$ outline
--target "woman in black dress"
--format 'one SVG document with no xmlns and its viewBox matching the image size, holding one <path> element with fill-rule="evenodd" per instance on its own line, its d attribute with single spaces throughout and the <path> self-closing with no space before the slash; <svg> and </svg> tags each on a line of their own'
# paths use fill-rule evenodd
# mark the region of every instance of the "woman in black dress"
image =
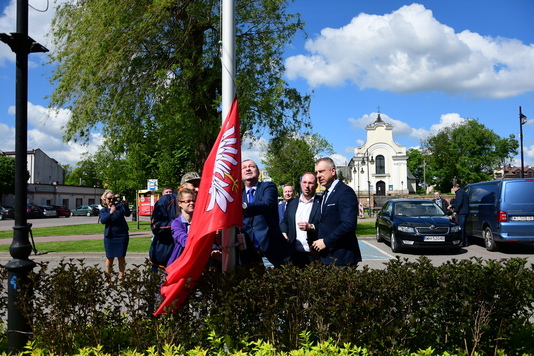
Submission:
<svg viewBox="0 0 534 356">
<path fill-rule="evenodd" d="M 106 253 L 106 273 L 111 274 L 115 256 L 118 260 L 119 270 L 119 279 L 123 279 L 126 264 L 125 257 L 129 241 L 128 226 L 125 217 L 129 217 L 131 213 L 125 199 L 122 199 L 114 194 L 112 190 L 106 190 L 102 196 L 102 208 L 100 212 L 100 223 L 105 224 L 104 237 L 104 245 Z"/>
</svg>

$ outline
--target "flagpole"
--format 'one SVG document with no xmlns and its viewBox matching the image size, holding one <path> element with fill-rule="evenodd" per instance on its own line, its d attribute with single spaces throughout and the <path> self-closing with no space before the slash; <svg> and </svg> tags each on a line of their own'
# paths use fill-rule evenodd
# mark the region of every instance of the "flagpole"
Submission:
<svg viewBox="0 0 534 356">
<path fill-rule="evenodd" d="M 222 68 L 222 121 L 223 123 L 228 114 L 235 96 L 235 0 L 222 0 L 222 48 L 221 52 Z M 236 254 L 234 246 L 235 244 L 235 227 L 222 230 L 222 241 L 223 247 L 222 266 L 223 272 L 235 269 Z"/>
</svg>

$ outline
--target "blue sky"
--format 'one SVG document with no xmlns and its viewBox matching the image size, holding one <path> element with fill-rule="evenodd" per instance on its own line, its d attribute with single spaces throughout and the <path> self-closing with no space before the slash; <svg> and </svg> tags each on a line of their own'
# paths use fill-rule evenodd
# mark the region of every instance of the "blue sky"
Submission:
<svg viewBox="0 0 534 356">
<path fill-rule="evenodd" d="M 421 140 L 443 127 L 473 117 L 501 136 L 519 135 L 519 105 L 530 120 L 523 126 L 525 165 L 534 164 L 534 1 L 528 0 L 451 0 L 447 1 L 353 0 L 295 0 L 290 9 L 301 13 L 308 37 L 298 36 L 286 52 L 286 77 L 291 85 L 306 93 L 312 93 L 311 114 L 314 129 L 333 144 L 336 154 L 334 158 L 340 164 L 350 161 L 355 147 L 366 141 L 365 126 L 375 120 L 378 107 L 384 120 L 394 124 L 394 140 L 408 148 L 418 146 Z M 93 152 L 100 140 L 98 133 L 93 134 L 90 147 L 61 142 L 61 126 L 68 120 L 69 112 L 60 108 L 50 116 L 46 96 L 53 92 L 47 80 L 52 67 L 44 66 L 46 55 L 31 54 L 30 59 L 29 100 L 29 149 L 40 148 L 61 163 L 75 164 L 83 151 Z M 6 44 L 0 43 L 0 150 L 14 150 L 14 94 L 15 78 L 14 55 Z M 30 9 L 29 36 L 50 48 L 47 36 L 53 9 L 43 13 Z M 16 31 L 15 1 L 0 0 L 0 33 Z M 244 157 L 261 160 L 262 138 L 254 147 L 245 146 Z M 38 9 L 45 9 L 47 0 L 31 0 L 29 4 Z M 519 154 L 514 163 L 520 165 Z"/>
</svg>

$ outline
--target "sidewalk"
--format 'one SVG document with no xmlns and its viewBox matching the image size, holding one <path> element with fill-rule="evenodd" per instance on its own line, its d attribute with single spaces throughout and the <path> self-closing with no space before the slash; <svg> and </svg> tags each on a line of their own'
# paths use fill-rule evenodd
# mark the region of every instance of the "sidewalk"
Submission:
<svg viewBox="0 0 534 356">
<path fill-rule="evenodd" d="M 57 265 L 61 260 L 67 261 L 71 259 L 76 262 L 82 260 L 87 265 L 100 265 L 104 266 L 105 262 L 105 253 L 64 253 L 48 252 L 43 254 L 39 254 L 39 249 L 37 255 L 32 253 L 29 258 L 37 263 L 47 261 L 51 263 L 51 266 Z M 46 237 L 38 236 L 34 236 L 35 243 L 69 241 L 94 240 L 99 240 L 103 239 L 103 234 L 88 234 L 86 235 L 47 236 Z M 134 268 L 134 266 L 145 264 L 148 257 L 148 248 L 146 253 L 127 253 L 126 258 L 127 268 Z M 144 237 L 148 237 L 152 236 L 151 231 L 138 231 L 134 232 L 130 231 L 130 238 Z M 0 265 L 4 265 L 13 259 L 9 252 L 0 252 Z M 0 239 L 0 245 L 11 245 L 13 238 Z M 384 260 L 380 259 L 377 261 L 365 261 L 364 257 L 365 264 L 372 265 L 376 263 L 381 265 Z M 362 241 L 374 239 L 374 236 L 358 236 L 358 240 Z M 364 219 L 358 219 L 359 222 L 370 221 L 374 221 L 374 218 L 368 218 Z"/>
</svg>

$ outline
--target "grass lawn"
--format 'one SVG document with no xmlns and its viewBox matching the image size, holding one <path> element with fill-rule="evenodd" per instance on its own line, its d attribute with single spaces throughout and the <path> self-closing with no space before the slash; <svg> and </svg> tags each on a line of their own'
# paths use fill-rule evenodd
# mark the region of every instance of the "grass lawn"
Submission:
<svg viewBox="0 0 534 356">
<path fill-rule="evenodd" d="M 38 253 L 66 253 L 70 252 L 75 253 L 93 252 L 100 253 L 104 253 L 104 245 L 102 240 L 80 240 L 78 241 L 68 241 L 37 243 L 35 245 Z M 148 257 L 149 248 L 151 243 L 151 237 L 137 237 L 135 238 L 130 238 L 128 249 L 127 253 L 146 253 Z M 9 245 L 0 245 L 0 252 L 9 252 Z"/>
<path fill-rule="evenodd" d="M 103 240 L 98 240 L 86 240 L 36 243 L 37 252 L 80 252 L 104 252 Z M 103 234 L 103 225 L 99 224 L 85 224 L 83 225 L 77 225 L 53 227 L 41 228 L 33 228 L 34 239 L 40 236 L 56 236 L 94 234 Z M 138 237 L 130 239 L 128 250 L 129 253 L 148 253 L 151 241 L 151 237 Z M 374 222 L 359 222 L 358 225 L 357 235 L 362 236 L 374 236 L 375 233 Z M 150 231 L 150 226 L 149 222 L 140 222 L 140 230 L 137 229 L 137 222 L 128 222 L 131 231 Z M 13 238 L 13 231 L 0 231 L 0 238 Z M 9 252 L 9 245 L 0 245 L 0 252 Z"/>
<path fill-rule="evenodd" d="M 91 224 L 70 225 L 50 227 L 32 228 L 33 237 L 42 236 L 56 236 L 75 235 L 98 234 L 103 234 L 104 228 L 104 224 L 90 223 Z M 128 223 L 130 231 L 150 231 L 150 222 L 139 222 L 139 229 L 137 229 L 137 222 L 133 221 L 129 221 Z M 9 230 L 7 231 L 0 231 L 0 239 L 13 237 L 13 230 Z"/>
</svg>

